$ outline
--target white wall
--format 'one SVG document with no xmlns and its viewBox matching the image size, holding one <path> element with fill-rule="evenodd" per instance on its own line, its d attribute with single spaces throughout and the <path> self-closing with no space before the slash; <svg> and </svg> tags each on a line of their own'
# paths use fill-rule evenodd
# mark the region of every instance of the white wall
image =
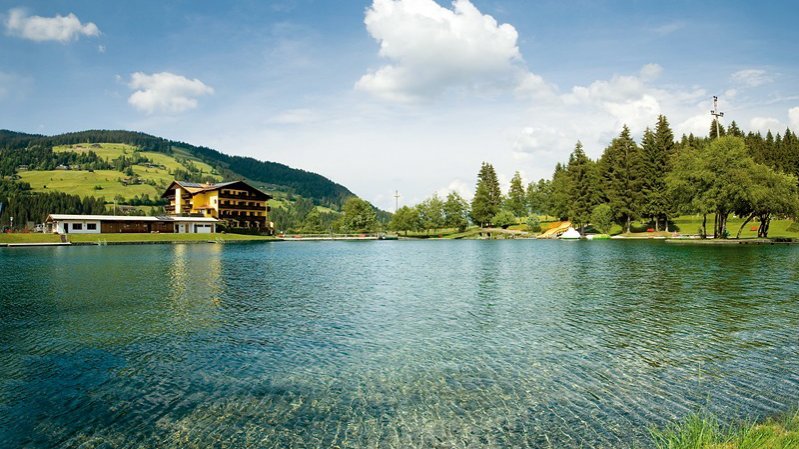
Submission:
<svg viewBox="0 0 799 449">
<path fill-rule="evenodd" d="M 65 221 L 61 221 L 57 222 L 56 232 L 63 235 L 65 232 L 64 226 L 69 226 L 68 234 L 92 234 L 101 232 L 101 223 L 98 221 L 69 220 Z M 74 223 L 78 223 L 82 225 L 80 230 L 74 230 Z M 95 224 L 95 229 L 91 230 L 87 229 L 87 224 Z"/>
</svg>

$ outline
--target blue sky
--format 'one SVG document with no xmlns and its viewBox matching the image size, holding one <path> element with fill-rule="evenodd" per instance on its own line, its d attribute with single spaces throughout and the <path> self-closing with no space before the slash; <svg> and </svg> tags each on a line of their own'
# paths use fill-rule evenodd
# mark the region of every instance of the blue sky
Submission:
<svg viewBox="0 0 799 449">
<path fill-rule="evenodd" d="M 794 52 L 799 33 L 794 23 L 797 8 L 792 2 L 716 2 L 456 0 L 286 1 L 212 2 L 0 1 L 0 128 L 49 134 L 88 129 L 130 129 L 320 172 L 384 209 L 393 210 L 393 190 L 400 190 L 402 204 L 412 204 L 436 192 L 456 190 L 470 197 L 481 161 L 492 162 L 505 182 L 519 169 L 527 181 L 549 176 L 556 162 L 565 160 L 578 139 L 595 158 L 626 122 L 637 136 L 662 112 L 678 133 L 707 133 L 712 94 L 720 96 L 720 108 L 746 130 L 799 130 L 799 72 Z"/>
</svg>

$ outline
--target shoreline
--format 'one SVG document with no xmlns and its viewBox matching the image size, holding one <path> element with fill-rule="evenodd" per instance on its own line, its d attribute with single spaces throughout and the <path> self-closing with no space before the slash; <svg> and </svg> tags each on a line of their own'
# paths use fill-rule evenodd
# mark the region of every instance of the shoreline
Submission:
<svg viewBox="0 0 799 449">
<path fill-rule="evenodd" d="M 200 244 L 217 243 L 221 244 L 270 242 L 283 241 L 279 238 L 268 236 L 255 236 L 239 234 L 114 234 L 86 234 L 77 236 L 75 240 L 61 241 L 58 236 L 50 234 L 0 234 L 0 247 L 15 248 L 28 247 L 88 246 L 133 245 L 162 244 Z"/>
</svg>

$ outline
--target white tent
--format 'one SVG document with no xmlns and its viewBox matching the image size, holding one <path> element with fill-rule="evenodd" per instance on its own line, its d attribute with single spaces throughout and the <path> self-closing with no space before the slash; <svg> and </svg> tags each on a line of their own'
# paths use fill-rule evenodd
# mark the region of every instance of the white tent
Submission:
<svg viewBox="0 0 799 449">
<path fill-rule="evenodd" d="M 559 237 L 562 239 L 580 239 L 581 237 L 580 233 L 573 228 L 574 227 L 570 227 Z"/>
</svg>

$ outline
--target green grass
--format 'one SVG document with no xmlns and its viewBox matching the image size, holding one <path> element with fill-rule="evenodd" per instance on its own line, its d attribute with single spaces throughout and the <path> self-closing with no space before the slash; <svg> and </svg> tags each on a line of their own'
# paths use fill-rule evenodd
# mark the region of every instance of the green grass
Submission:
<svg viewBox="0 0 799 449">
<path fill-rule="evenodd" d="M 83 143 L 81 144 L 54 146 L 53 149 L 54 152 L 70 152 L 83 153 L 94 152 L 101 158 L 109 161 L 117 158 L 123 155 L 132 155 L 137 148 L 133 146 L 125 144 L 104 143 L 98 144 Z"/>
<path fill-rule="evenodd" d="M 700 412 L 692 414 L 681 421 L 660 430 L 652 430 L 654 447 L 659 449 L 799 449 L 799 412 L 790 413 L 779 419 L 770 419 L 760 423 L 746 423 L 730 426 L 724 426 L 719 423 L 717 418 L 707 413 Z"/>
<path fill-rule="evenodd" d="M 79 243 L 80 242 L 176 242 L 209 241 L 252 241 L 275 240 L 275 237 L 220 233 L 210 234 L 184 234 L 162 233 L 155 234 L 139 233 L 128 233 L 112 234 L 70 234 L 68 237 L 71 242 Z"/>
<path fill-rule="evenodd" d="M 799 233 L 795 228 L 789 229 L 793 223 L 791 220 L 772 220 L 769 231 L 769 238 L 782 237 L 786 237 L 795 238 L 799 237 Z M 674 224 L 679 227 L 679 232 L 683 234 L 698 234 L 702 221 L 702 216 L 681 216 L 673 220 Z M 740 218 L 729 217 L 727 228 L 731 238 L 735 236 L 744 220 Z M 751 221 L 745 226 L 740 238 L 755 238 L 758 232 L 751 230 L 758 227 L 759 222 Z M 707 224 L 708 232 L 712 233 L 713 227 L 713 216 L 709 215 Z"/>
<path fill-rule="evenodd" d="M 60 236 L 54 234 L 32 233 L 0 233 L 0 244 L 13 243 L 45 243 L 60 242 Z"/>
<path fill-rule="evenodd" d="M 163 233 L 159 234 L 137 233 L 122 233 L 118 234 L 68 234 L 69 242 L 77 243 L 94 242 L 104 242 L 109 243 L 118 242 L 122 243 L 137 242 L 193 242 L 216 241 L 224 242 L 241 241 L 262 241 L 275 240 L 274 237 L 222 233 L 210 234 L 181 234 Z M 16 233 L 14 234 L 0 234 L 0 244 L 13 243 L 43 243 L 60 242 L 60 236 L 55 234 L 31 233 Z"/>
<path fill-rule="evenodd" d="M 97 170 L 92 172 L 75 170 L 53 170 L 51 171 L 22 171 L 18 173 L 22 181 L 29 183 L 34 191 L 41 192 L 60 191 L 81 196 L 103 197 L 108 201 L 112 201 L 116 195 L 120 195 L 127 199 L 132 198 L 136 195 L 148 194 L 152 199 L 160 196 L 162 192 L 154 186 L 143 184 L 125 186 L 117 180 L 125 178 L 123 173 L 111 170 Z M 94 186 L 101 186 L 102 190 L 96 190 Z"/>
<path fill-rule="evenodd" d="M 174 180 L 173 172 L 178 169 L 186 170 L 185 166 L 169 155 L 155 152 L 143 151 L 137 154 L 152 160 L 154 164 L 165 166 L 162 168 L 153 168 L 135 164 L 132 168 L 136 175 L 144 180 L 152 181 L 157 185 L 140 184 L 127 186 L 118 181 L 127 177 L 124 173 L 112 170 L 97 170 L 92 172 L 76 170 L 22 171 L 18 173 L 22 181 L 29 183 L 35 192 L 61 191 L 82 196 L 104 197 L 108 202 L 118 195 L 128 200 L 147 193 L 153 200 L 161 196 L 165 187 Z M 57 146 L 52 149 L 56 152 L 94 152 L 103 159 L 110 161 L 124 155 L 132 157 L 137 147 L 125 144 L 100 143 L 102 144 L 81 144 Z M 212 174 L 213 168 L 207 164 L 182 153 L 178 153 L 179 157 L 184 157 L 205 174 L 213 177 L 218 181 L 222 180 L 221 176 Z M 102 187 L 99 191 L 96 187 Z"/>
</svg>

